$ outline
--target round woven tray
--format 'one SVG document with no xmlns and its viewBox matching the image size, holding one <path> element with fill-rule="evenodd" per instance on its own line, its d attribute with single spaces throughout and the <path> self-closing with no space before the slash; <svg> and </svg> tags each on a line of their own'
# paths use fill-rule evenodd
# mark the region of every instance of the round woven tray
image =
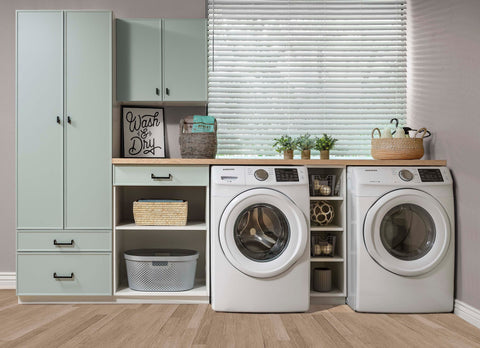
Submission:
<svg viewBox="0 0 480 348">
<path fill-rule="evenodd" d="M 377 131 L 380 137 L 381 133 L 378 128 L 372 129 L 371 150 L 371 154 L 374 159 L 383 160 L 402 160 L 419 159 L 424 156 L 423 138 L 427 133 L 426 127 L 418 130 L 413 138 L 374 138 L 375 131 Z M 417 138 L 418 133 L 422 133 L 422 136 Z"/>
</svg>

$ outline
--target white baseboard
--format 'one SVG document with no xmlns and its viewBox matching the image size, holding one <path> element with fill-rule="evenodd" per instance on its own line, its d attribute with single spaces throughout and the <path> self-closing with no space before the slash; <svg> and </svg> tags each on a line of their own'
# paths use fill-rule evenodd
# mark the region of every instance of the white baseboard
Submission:
<svg viewBox="0 0 480 348">
<path fill-rule="evenodd" d="M 16 289 L 16 273 L 14 272 L 0 272 L 0 289 Z"/>
<path fill-rule="evenodd" d="M 455 314 L 466 321 L 475 326 L 479 328 L 480 328 L 480 310 L 473 307 L 461 301 L 455 299 L 454 314 Z"/>
</svg>

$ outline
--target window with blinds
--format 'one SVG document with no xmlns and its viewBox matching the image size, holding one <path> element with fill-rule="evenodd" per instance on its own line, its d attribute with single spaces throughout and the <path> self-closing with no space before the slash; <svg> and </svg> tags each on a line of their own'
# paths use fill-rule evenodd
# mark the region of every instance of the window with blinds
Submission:
<svg viewBox="0 0 480 348">
<path fill-rule="evenodd" d="M 382 127 L 395 117 L 405 124 L 406 104 L 406 0 L 208 0 L 209 60 L 208 86 L 209 98 L 208 111 L 218 122 L 218 155 L 231 157 L 240 156 L 279 156 L 272 148 L 273 139 L 283 134 L 294 136 L 306 133 L 317 136 L 327 133 L 339 139 L 331 154 L 335 157 L 369 157 L 371 132 L 374 127 Z"/>
</svg>

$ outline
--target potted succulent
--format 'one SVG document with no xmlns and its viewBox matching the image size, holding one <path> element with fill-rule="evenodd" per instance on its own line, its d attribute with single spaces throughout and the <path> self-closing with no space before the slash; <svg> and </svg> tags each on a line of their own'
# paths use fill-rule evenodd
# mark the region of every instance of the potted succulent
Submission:
<svg viewBox="0 0 480 348">
<path fill-rule="evenodd" d="M 333 148 L 335 144 L 338 140 L 324 133 L 322 137 L 320 138 L 316 138 L 315 141 L 315 150 L 319 150 L 320 152 L 320 159 L 329 159 L 329 150 Z"/>
<path fill-rule="evenodd" d="M 275 143 L 273 144 L 274 150 L 280 153 L 283 152 L 284 156 L 284 159 L 293 159 L 293 152 L 295 148 L 295 143 L 292 137 L 291 137 L 287 135 L 282 135 L 282 136 L 278 138 L 274 138 Z"/>
<path fill-rule="evenodd" d="M 306 133 L 306 134 L 300 136 L 295 139 L 295 144 L 297 149 L 301 151 L 301 159 L 310 159 L 310 153 L 312 148 L 314 148 L 315 144 L 315 139 L 311 138 L 310 134 Z"/>
</svg>

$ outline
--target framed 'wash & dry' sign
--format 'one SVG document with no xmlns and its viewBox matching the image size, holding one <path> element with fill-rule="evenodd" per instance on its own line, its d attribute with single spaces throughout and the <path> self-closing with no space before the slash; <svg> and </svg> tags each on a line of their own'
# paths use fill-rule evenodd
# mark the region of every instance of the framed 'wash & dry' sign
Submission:
<svg viewBox="0 0 480 348">
<path fill-rule="evenodd" d="M 122 120 L 123 130 L 122 137 L 123 157 L 149 158 L 165 158 L 165 129 L 163 108 L 131 106 L 122 106 Z"/>
</svg>

